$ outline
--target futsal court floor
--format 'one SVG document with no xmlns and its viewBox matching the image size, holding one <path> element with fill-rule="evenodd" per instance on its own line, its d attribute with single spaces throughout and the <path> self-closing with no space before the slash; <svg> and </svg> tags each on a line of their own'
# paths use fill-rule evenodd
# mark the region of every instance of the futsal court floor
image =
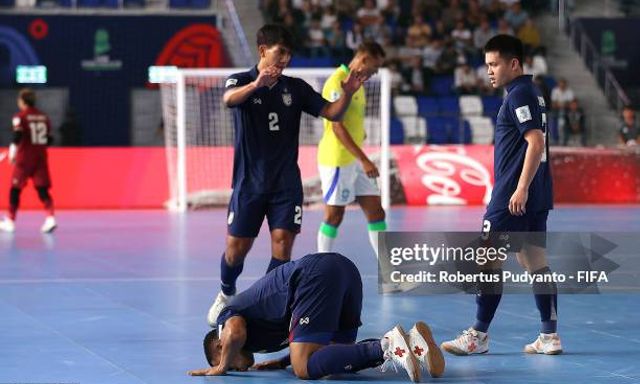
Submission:
<svg viewBox="0 0 640 384">
<path fill-rule="evenodd" d="M 201 341 L 208 330 L 204 316 L 218 290 L 219 263 L 224 247 L 226 213 L 223 209 L 192 212 L 182 215 L 159 211 L 63 211 L 58 214 L 59 228 L 53 236 L 38 233 L 44 214 L 38 211 L 20 212 L 15 235 L 0 233 L 0 383 L 107 383 L 111 384 L 290 383 L 299 382 L 290 371 L 232 373 L 224 377 L 189 377 L 186 370 L 206 367 Z M 490 331 L 490 354 L 465 357 L 446 355 L 447 369 L 441 379 L 423 378 L 423 382 L 458 383 L 640 383 L 640 293 L 590 295 L 562 295 L 559 299 L 559 329 L 565 353 L 558 356 L 524 355 L 521 348 L 537 336 L 539 318 L 532 295 L 505 295 Z M 355 261 L 363 275 L 364 289 L 363 325 L 358 338 L 380 337 L 398 322 L 408 330 L 417 319 L 429 323 L 438 342 L 452 338 L 471 324 L 475 313 L 474 296 L 465 294 L 420 296 L 378 295 L 375 257 L 369 246 L 364 218 L 359 210 L 347 211 L 335 249 Z M 640 232 L 640 206 L 561 206 L 550 214 L 549 231 Z M 479 231 L 483 208 L 447 207 L 419 208 L 394 207 L 388 214 L 389 229 L 400 231 Z M 241 275 L 238 288 L 242 289 L 264 274 L 271 254 L 264 226 Z M 316 231 L 322 215 L 320 210 L 305 210 L 303 229 L 294 246 L 294 259 L 314 251 Z M 409 382 L 404 371 L 383 373 L 373 369 L 356 374 L 335 376 L 330 382 Z"/>
</svg>

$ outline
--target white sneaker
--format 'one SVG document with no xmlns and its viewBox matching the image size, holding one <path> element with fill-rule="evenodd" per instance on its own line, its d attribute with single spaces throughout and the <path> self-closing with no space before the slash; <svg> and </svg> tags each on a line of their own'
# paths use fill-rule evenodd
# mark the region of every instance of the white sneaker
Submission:
<svg viewBox="0 0 640 384">
<path fill-rule="evenodd" d="M 385 334 L 381 341 L 381 345 L 383 352 L 384 362 L 381 366 L 381 371 L 384 372 L 391 366 L 397 372 L 398 365 L 405 369 L 408 374 L 412 382 L 420 382 L 420 366 L 415 356 L 411 351 L 408 340 L 408 336 L 404 331 L 401 326 L 397 325 L 391 330 Z"/>
<path fill-rule="evenodd" d="M 441 344 L 441 348 L 450 353 L 456 355 L 467 355 L 487 353 L 489 343 L 488 334 L 483 332 L 477 331 L 470 327 L 468 330 L 464 330 L 456 339 L 444 342 Z"/>
<path fill-rule="evenodd" d="M 10 219 L 6 216 L 0 223 L 0 230 L 5 232 L 12 233 L 15 231 L 15 226 L 14 221 Z"/>
<path fill-rule="evenodd" d="M 48 216 L 45 220 L 41 228 L 41 232 L 44 233 L 51 233 L 57 228 L 57 224 L 54 216 Z"/>
<path fill-rule="evenodd" d="M 559 337 L 557 333 L 547 334 L 543 334 L 541 333 L 536 340 L 532 343 L 525 346 L 524 351 L 525 353 L 534 354 L 538 354 L 555 355 L 563 353 L 561 342 Z"/>
<path fill-rule="evenodd" d="M 219 316 L 223 309 L 227 306 L 229 301 L 234 295 L 228 296 L 223 293 L 224 292 L 219 292 L 214 302 L 210 308 L 207 315 L 207 321 L 209 325 L 213 328 L 217 327 L 217 320 Z"/>
<path fill-rule="evenodd" d="M 445 361 L 441 350 L 433 338 L 432 332 L 426 323 L 420 321 L 415 324 L 409 332 L 409 344 L 413 353 L 422 366 L 428 371 L 431 377 L 436 378 L 442 376 L 445 368 Z"/>
</svg>

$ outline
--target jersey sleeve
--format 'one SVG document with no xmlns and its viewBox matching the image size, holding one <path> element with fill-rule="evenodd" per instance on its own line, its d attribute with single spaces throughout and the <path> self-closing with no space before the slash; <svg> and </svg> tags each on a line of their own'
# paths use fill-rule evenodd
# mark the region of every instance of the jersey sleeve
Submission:
<svg viewBox="0 0 640 384">
<path fill-rule="evenodd" d="M 299 80 L 299 86 L 301 90 L 302 106 L 303 111 L 310 114 L 315 117 L 319 116 L 322 110 L 328 102 L 322 95 L 314 90 L 309 84 L 302 80 Z"/>
<path fill-rule="evenodd" d="M 342 88 L 338 81 L 336 81 L 336 76 L 330 76 L 325 83 L 322 93 L 322 97 L 330 102 L 334 102 L 340 98 L 343 92 Z"/>
<path fill-rule="evenodd" d="M 23 131 L 23 125 L 22 127 L 23 119 L 19 114 L 17 114 L 13 116 L 12 121 L 12 130 L 16 132 L 20 132 Z"/>
<path fill-rule="evenodd" d="M 540 106 L 540 101 L 534 92 L 525 89 L 523 90 L 515 90 L 515 91 L 510 99 L 509 105 L 511 117 L 515 125 L 522 134 L 532 129 L 536 129 L 543 130 L 543 123 L 542 110 Z"/>
</svg>

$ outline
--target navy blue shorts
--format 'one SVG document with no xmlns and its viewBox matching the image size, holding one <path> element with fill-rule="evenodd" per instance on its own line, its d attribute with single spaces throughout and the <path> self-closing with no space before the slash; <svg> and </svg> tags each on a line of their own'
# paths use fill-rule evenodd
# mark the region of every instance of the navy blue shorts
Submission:
<svg viewBox="0 0 640 384">
<path fill-rule="evenodd" d="M 540 247 L 546 247 L 546 239 L 547 221 L 549 212 L 548 210 L 531 213 L 527 213 L 522 216 L 514 216 L 507 210 L 502 211 L 487 212 L 483 219 L 483 224 L 482 233 L 510 233 L 511 239 L 509 243 L 511 245 L 510 250 L 516 252 L 520 250 L 523 242 Z"/>
<path fill-rule="evenodd" d="M 289 338 L 289 342 L 305 342 L 321 344 L 338 343 L 352 343 L 356 341 L 357 329 L 362 325 L 360 317 L 362 306 L 362 281 L 358 270 L 352 261 L 341 255 L 334 253 L 325 253 L 313 258 L 309 264 L 299 276 L 291 307 L 292 312 Z"/>
<path fill-rule="evenodd" d="M 247 237 L 256 238 L 266 215 L 270 231 L 277 229 L 284 229 L 294 233 L 299 233 L 302 220 L 302 212 L 303 194 L 302 190 L 295 189 L 274 193 L 259 194 L 244 192 L 239 188 L 235 188 L 232 194 L 228 209 L 228 234 L 237 237 Z"/>
</svg>

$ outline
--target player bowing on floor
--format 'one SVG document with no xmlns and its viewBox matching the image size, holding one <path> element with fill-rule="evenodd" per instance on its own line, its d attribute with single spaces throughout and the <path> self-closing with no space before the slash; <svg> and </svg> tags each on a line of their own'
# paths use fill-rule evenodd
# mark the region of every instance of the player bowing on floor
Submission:
<svg viewBox="0 0 640 384">
<path fill-rule="evenodd" d="M 13 118 L 13 139 L 9 151 L 9 160 L 14 165 L 9 196 L 9 213 L 0 224 L 0 230 L 13 233 L 15 229 L 15 221 L 20 202 L 20 195 L 28 180 L 32 179 L 40 200 L 44 205 L 47 216 L 40 230 L 44 233 L 51 233 L 56 227 L 56 222 L 54 216 L 53 201 L 49 193 L 49 189 L 51 185 L 48 163 L 47 147 L 52 141 L 49 117 L 36 108 L 36 95 L 33 90 L 26 88 L 19 91 L 17 102 L 19 111 Z"/>
<path fill-rule="evenodd" d="M 343 96 L 330 103 L 303 80 L 282 75 L 290 60 L 293 46 L 291 34 L 283 27 L 278 25 L 265 25 L 257 33 L 259 61 L 251 70 L 231 75 L 226 81 L 223 99 L 226 106 L 232 108 L 235 134 L 232 194 L 228 210 L 228 231 L 225 251 L 221 258 L 221 289 L 209 311 L 207 318 L 210 325 L 214 325 L 219 313 L 236 290 L 236 280 L 242 271 L 244 260 L 258 234 L 265 215 L 268 221 L 271 237 L 272 258 L 268 270 L 290 260 L 294 238 L 301 228 L 303 193 L 300 171 L 297 164 L 301 112 L 337 121 L 341 119 L 350 102 L 352 96 L 363 84 L 362 75 L 354 70 L 342 83 Z"/>
<path fill-rule="evenodd" d="M 335 253 L 309 254 L 300 259 L 286 263 L 272 270 L 246 290 L 231 299 L 228 305 L 216 320 L 216 327 L 204 338 L 204 351 L 210 368 L 192 371 L 189 375 L 223 375 L 230 370 L 246 370 L 254 364 L 253 353 L 270 353 L 289 347 L 289 355 L 281 359 L 258 364 L 255 369 L 283 369 L 291 364 L 294 374 L 301 379 L 318 379 L 332 374 L 349 373 L 382 365 L 383 371 L 390 365 L 404 368 L 412 381 L 419 382 L 423 366 L 433 378 L 441 376 L 445 368 L 444 358 L 434 339 L 428 326 L 422 322 L 417 322 L 407 335 L 400 326 L 396 326 L 385 334 L 382 339 L 371 339 L 354 344 L 359 326 L 362 306 L 362 284 L 360 275 L 355 265 L 344 256 Z"/>
</svg>

